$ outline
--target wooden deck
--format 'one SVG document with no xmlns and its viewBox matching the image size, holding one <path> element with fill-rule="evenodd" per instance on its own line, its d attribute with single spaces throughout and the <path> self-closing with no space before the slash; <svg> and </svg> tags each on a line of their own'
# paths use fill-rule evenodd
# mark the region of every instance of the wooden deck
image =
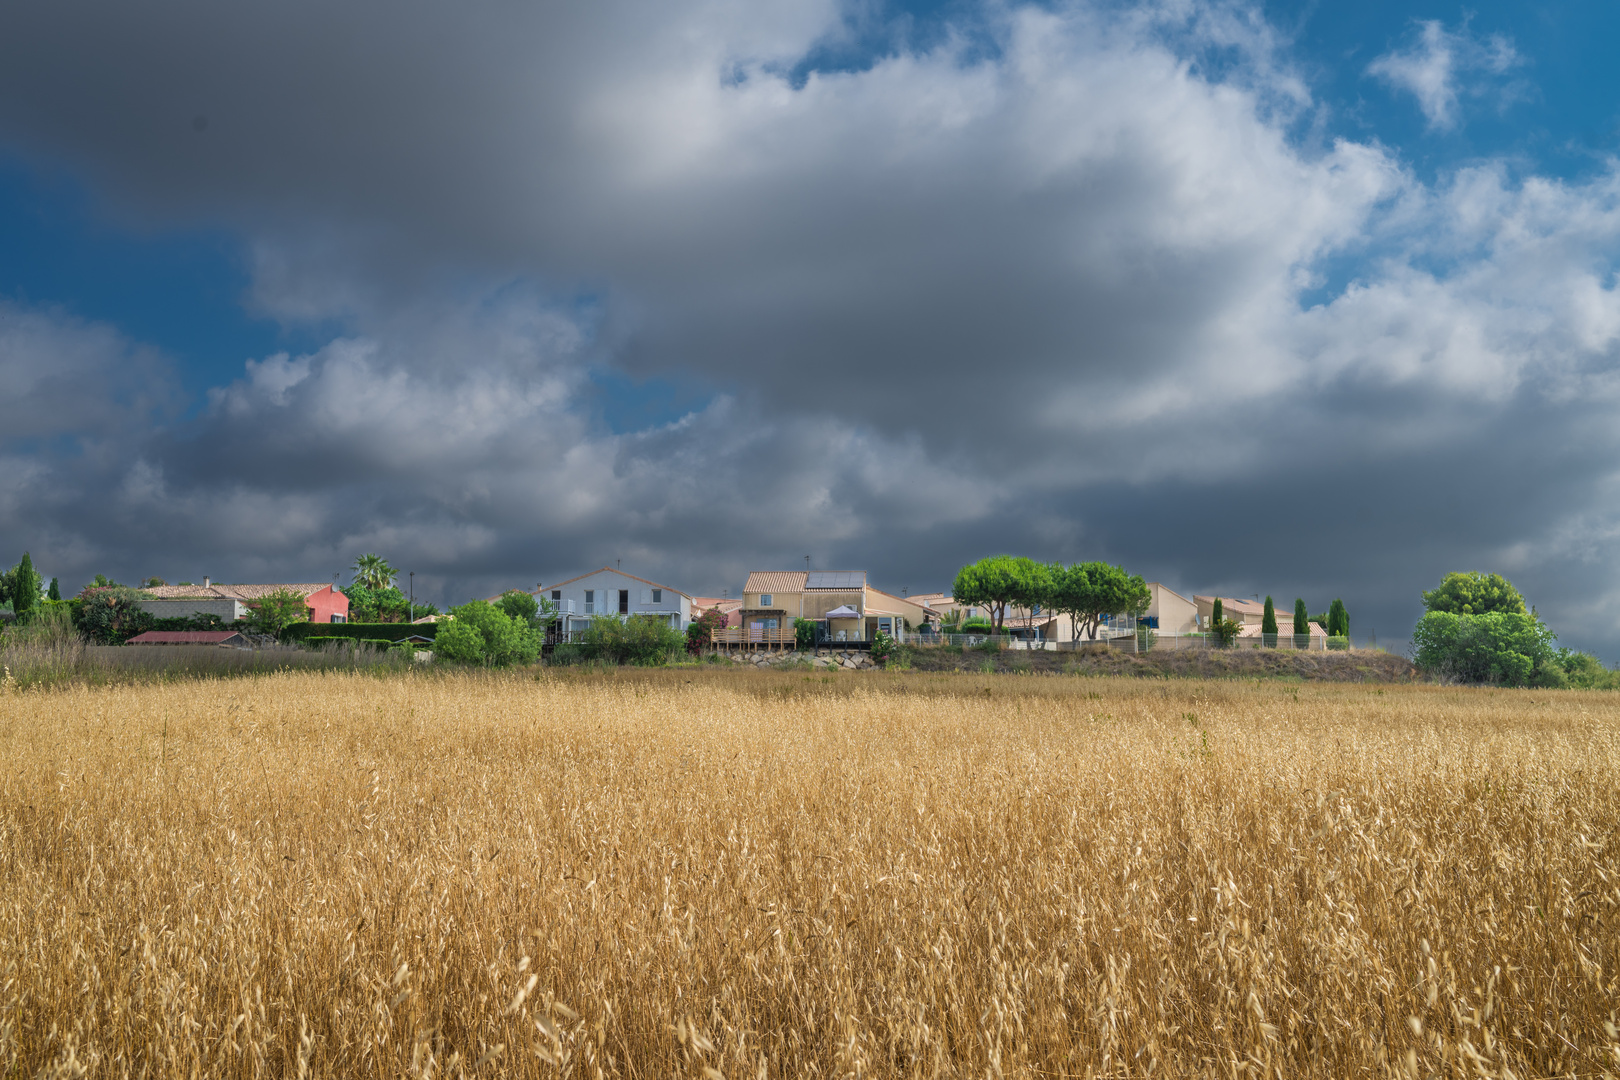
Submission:
<svg viewBox="0 0 1620 1080">
<path fill-rule="evenodd" d="M 774 629 L 755 629 L 743 627 L 723 627 L 711 631 L 711 643 L 717 648 L 777 649 L 781 648 L 792 649 L 797 647 L 796 634 L 792 628 Z"/>
</svg>

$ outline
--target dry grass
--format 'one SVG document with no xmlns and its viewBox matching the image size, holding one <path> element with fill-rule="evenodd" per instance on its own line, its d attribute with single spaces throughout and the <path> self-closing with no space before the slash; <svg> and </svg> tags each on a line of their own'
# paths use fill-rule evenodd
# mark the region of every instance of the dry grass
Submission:
<svg viewBox="0 0 1620 1080">
<path fill-rule="evenodd" d="M 4 693 L 0 705 L 0 1075 L 191 1076 L 857 1076 L 1591 1076 L 1620 1071 L 1616 1023 L 1620 892 L 1620 698 L 1603 694 L 947 676 L 668 671 L 614 676 L 564 673 L 422 677 L 294 672 L 224 681 Z"/>
</svg>

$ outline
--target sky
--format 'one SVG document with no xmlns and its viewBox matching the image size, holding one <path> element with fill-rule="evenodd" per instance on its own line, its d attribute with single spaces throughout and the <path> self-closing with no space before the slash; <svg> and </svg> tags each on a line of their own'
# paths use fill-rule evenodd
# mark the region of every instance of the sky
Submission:
<svg viewBox="0 0 1620 1080">
<path fill-rule="evenodd" d="M 1620 11 L 1605 4 L 886 3 L 881 0 L 708 0 L 222 5 L 195 0 L 11 4 L 0 18 L 0 559 L 23 552 L 72 591 L 100 572 L 121 580 L 343 581 L 358 554 L 380 552 L 441 606 L 610 564 L 696 595 L 736 594 L 750 569 L 860 569 L 891 590 L 946 590 L 960 564 L 998 551 L 1054 560 L 1104 559 L 1184 592 L 1346 602 L 1355 634 L 1399 642 L 1421 612 L 1420 594 L 1451 570 L 1497 571 L 1514 581 L 1565 645 L 1620 661 L 1620 295 L 1620 72 L 1606 60 Z"/>
</svg>

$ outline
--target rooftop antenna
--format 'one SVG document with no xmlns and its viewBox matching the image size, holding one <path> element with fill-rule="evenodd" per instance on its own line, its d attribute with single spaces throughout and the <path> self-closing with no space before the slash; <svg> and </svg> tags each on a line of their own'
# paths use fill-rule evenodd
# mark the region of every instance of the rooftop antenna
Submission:
<svg viewBox="0 0 1620 1080">
<path fill-rule="evenodd" d="M 805 559 L 807 571 L 807 575 L 810 572 L 811 560 L 809 555 L 805 555 Z"/>
<path fill-rule="evenodd" d="M 616 558 L 616 570 L 621 567 L 622 560 Z"/>
</svg>

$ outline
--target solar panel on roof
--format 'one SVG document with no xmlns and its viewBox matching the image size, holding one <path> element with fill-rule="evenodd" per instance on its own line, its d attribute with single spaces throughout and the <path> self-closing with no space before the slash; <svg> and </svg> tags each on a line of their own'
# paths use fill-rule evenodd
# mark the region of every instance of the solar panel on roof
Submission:
<svg viewBox="0 0 1620 1080">
<path fill-rule="evenodd" d="M 865 572 L 840 571 L 838 572 L 811 572 L 807 575 L 806 589 L 841 589 L 850 590 L 863 588 L 865 584 Z"/>
</svg>

